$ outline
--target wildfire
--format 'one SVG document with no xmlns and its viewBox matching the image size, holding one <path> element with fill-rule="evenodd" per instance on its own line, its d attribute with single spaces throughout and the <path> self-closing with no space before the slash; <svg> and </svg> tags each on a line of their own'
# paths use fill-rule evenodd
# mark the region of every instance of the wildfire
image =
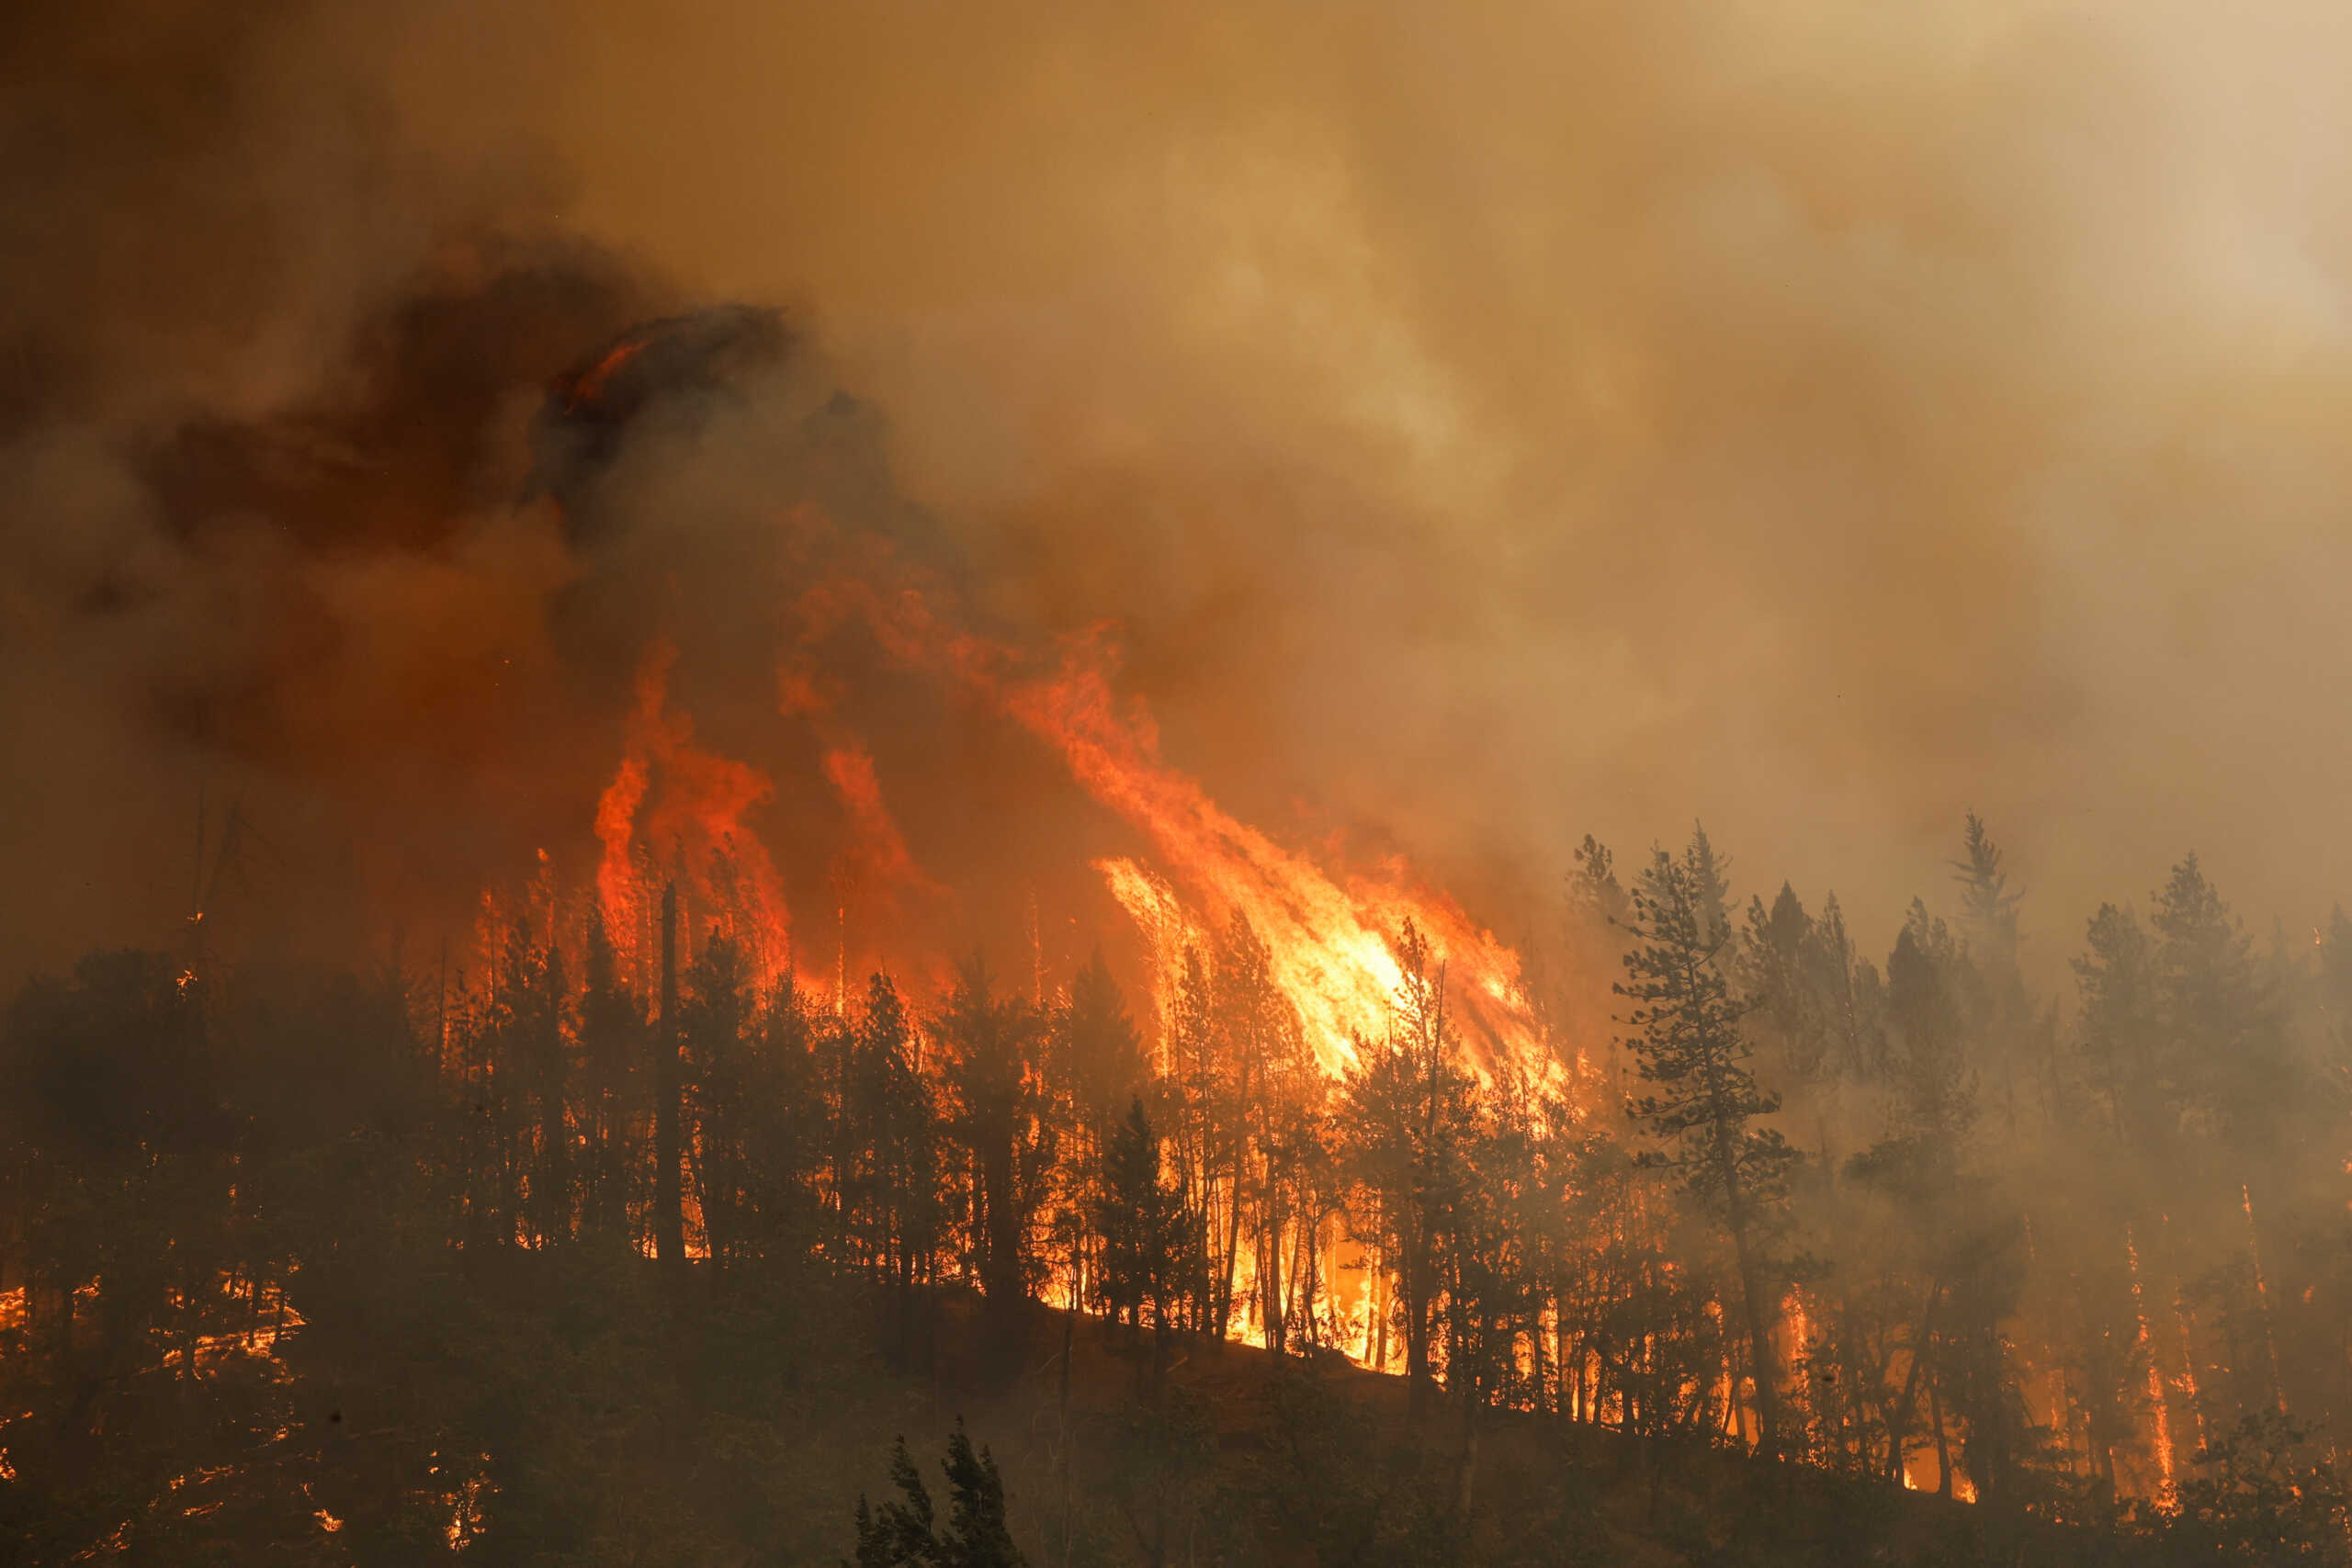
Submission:
<svg viewBox="0 0 2352 1568">
<path fill-rule="evenodd" d="M 1470 920 L 1450 898 L 1408 888 L 1402 865 L 1341 885 L 1310 861 L 1223 811 L 1195 781 L 1169 766 L 1159 756 L 1156 727 L 1138 706 L 1121 712 L 1098 641 L 1072 644 L 1057 676 L 1004 687 L 1000 697 L 1006 711 L 1061 752 L 1081 786 L 1147 835 L 1169 871 L 1218 919 L 1244 917 L 1267 946 L 1275 980 L 1291 996 L 1325 1069 L 1339 1074 L 1353 1061 L 1353 1038 L 1380 1033 L 1403 976 L 1389 943 L 1408 919 L 1420 928 L 1447 963 L 1449 986 L 1487 1054 L 1534 1061 L 1543 1037 L 1521 987 L 1519 957 Z M 1102 866 L 1113 892 L 1148 931 L 1165 931 L 1171 895 L 1137 899 L 1140 871 L 1123 863 Z"/>
<path fill-rule="evenodd" d="M 1538 1069 L 1548 1060 L 1543 1030 L 1524 992 L 1520 958 L 1446 896 L 1423 886 L 1400 860 L 1339 873 L 1226 812 L 1200 783 L 1162 760 L 1156 725 L 1140 703 L 1115 693 L 1116 657 L 1101 633 L 1068 639 L 1048 662 L 957 627 L 935 607 L 937 595 L 885 549 L 864 556 L 834 534 L 828 547 L 846 553 L 851 564 L 804 590 L 792 607 L 801 635 L 780 662 L 778 716 L 812 731 L 825 778 L 841 807 L 843 840 L 833 855 L 831 886 L 846 957 L 849 921 L 897 915 L 905 897 L 945 896 L 912 854 L 824 651 L 836 630 L 861 625 L 890 665 L 931 679 L 1045 743 L 1084 792 L 1138 832 L 1147 852 L 1093 863 L 1149 946 L 1152 983 L 1165 991 L 1192 947 L 1238 919 L 1252 927 L 1323 1067 L 1336 1077 L 1353 1062 L 1355 1039 L 1380 1036 L 1404 976 L 1391 945 L 1409 920 L 1444 964 L 1449 1004 L 1483 1077 L 1506 1061 Z M 644 987 L 660 882 L 676 879 L 695 935 L 717 923 L 748 945 L 763 982 L 790 964 L 790 922 L 777 871 L 751 829 L 750 814 L 773 794 L 763 773 L 696 746 L 691 720 L 669 702 L 674 650 L 659 646 L 640 668 L 624 755 L 597 805 L 598 900 L 628 980 Z M 829 525 L 802 510 L 780 524 L 825 536 Z"/>
<path fill-rule="evenodd" d="M 2160 1496 L 2168 1502 L 2176 1495 L 2175 1455 L 2169 1412 L 2151 1336 L 2141 1276 L 2140 1258 L 2129 1226 L 2125 1235 L 2132 1295 L 2137 1325 L 2137 1348 L 2146 1363 L 2146 1376 L 2153 1419 L 2155 1453 L 2160 1473 Z"/>
<path fill-rule="evenodd" d="M 745 944 L 754 973 L 764 986 L 781 976 L 790 961 L 790 921 L 781 882 L 768 852 L 747 823 L 748 814 L 772 794 L 771 782 L 755 769 L 695 746 L 691 718 L 669 711 L 666 688 L 676 651 L 667 644 L 656 647 L 639 673 L 625 755 L 597 805 L 594 826 L 603 849 L 596 887 L 605 927 L 627 977 L 642 989 L 650 977 L 660 880 L 674 878 L 690 910 L 689 931 L 715 929 Z"/>
<path fill-rule="evenodd" d="M 1196 781 L 1161 760 L 1156 726 L 1139 702 L 1122 702 L 1112 689 L 1115 660 L 1100 632 L 1066 641 L 1057 669 L 1041 676 L 1022 674 L 1014 650 L 944 626 L 922 592 L 910 586 L 887 593 L 856 580 L 811 589 L 799 606 L 811 640 L 845 619 L 862 616 L 884 649 L 900 664 L 951 680 L 1052 747 L 1087 794 L 1140 831 L 1152 847 L 1156 871 L 1124 858 L 1097 863 L 1110 890 L 1156 945 L 1163 966 L 1209 926 L 1245 918 L 1269 950 L 1274 977 L 1297 1008 L 1321 1065 L 1336 1075 L 1353 1061 L 1353 1038 L 1381 1033 L 1403 976 L 1389 945 L 1408 919 L 1423 932 L 1446 964 L 1449 994 L 1485 1068 L 1502 1059 L 1540 1065 L 1544 1035 L 1521 985 L 1520 958 L 1443 895 L 1419 888 L 1400 861 L 1343 880 L 1222 809 Z"/>
</svg>

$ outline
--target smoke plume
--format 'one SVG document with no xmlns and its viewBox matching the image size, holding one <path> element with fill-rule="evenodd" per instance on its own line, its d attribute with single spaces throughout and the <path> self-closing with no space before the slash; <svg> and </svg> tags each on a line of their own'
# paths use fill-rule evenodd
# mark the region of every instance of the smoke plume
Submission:
<svg viewBox="0 0 2352 1568">
<path fill-rule="evenodd" d="M 2313 918 L 2352 874 L 2336 820 L 2352 784 L 2341 614 L 2352 229 L 2342 18 L 2318 6 L 562 6 L 502 0 L 368 8 L 136 3 L 33 9 L 0 41 L 7 242 L 0 250 L 0 939 L 36 964 L 184 915 L 198 796 L 233 798 L 303 876 L 439 898 L 571 834 L 622 753 L 648 650 L 666 639 L 698 743 L 767 770 L 779 861 L 820 905 L 834 852 L 790 843 L 798 820 L 842 821 L 858 763 L 786 755 L 775 724 L 798 592 L 851 556 L 920 574 L 976 626 L 1036 648 L 1107 622 L 1174 760 L 1236 812 L 1294 839 L 1395 845 L 1498 905 L 1541 897 L 1585 830 L 1631 849 L 1703 818 L 1747 888 L 1815 878 L 1875 921 L 1937 885 L 1962 811 L 1984 812 L 2009 844 L 2046 963 L 2098 897 L 2129 896 L 2193 847 L 2242 906 Z M 1069 782 L 882 669 L 836 649 L 834 673 L 933 891 L 978 878 L 1018 905 L 1016 862 L 1057 836 Z M 643 325 L 721 302 L 780 310 L 775 353 L 680 394 L 600 461 L 594 499 L 567 506 L 546 477 L 548 390 Z M 992 905 L 937 917 L 956 941 L 1012 917 Z"/>
</svg>

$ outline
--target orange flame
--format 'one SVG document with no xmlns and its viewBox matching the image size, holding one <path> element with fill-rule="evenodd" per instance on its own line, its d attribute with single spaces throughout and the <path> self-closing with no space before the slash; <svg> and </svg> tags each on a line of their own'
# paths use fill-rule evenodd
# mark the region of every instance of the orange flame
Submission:
<svg viewBox="0 0 2352 1568">
<path fill-rule="evenodd" d="M 842 852 L 840 873 L 859 886 L 885 889 L 899 887 L 932 890 L 936 886 L 918 867 L 896 822 L 883 800 L 872 757 L 863 746 L 853 742 L 832 747 L 823 758 L 823 768 L 847 814 L 853 839 Z"/>
<path fill-rule="evenodd" d="M 1450 993 L 1488 1055 L 1540 1064 L 1544 1037 L 1521 986 L 1519 956 L 1470 919 L 1450 898 L 1409 887 L 1401 865 L 1392 863 L 1379 877 L 1353 877 L 1343 886 L 1308 859 L 1224 812 L 1197 783 L 1159 759 L 1156 727 L 1138 703 L 1122 711 L 1111 690 L 1106 659 L 1092 639 L 1071 645 L 1058 676 L 1002 689 L 1004 710 L 1058 750 L 1083 788 L 1147 835 L 1166 869 L 1219 920 L 1245 918 L 1269 950 L 1273 977 L 1292 999 L 1326 1070 L 1338 1075 L 1354 1061 L 1354 1037 L 1380 1034 L 1404 976 L 1390 944 L 1408 919 L 1421 930 L 1447 965 Z M 1143 893 L 1146 875 L 1129 862 L 1100 864 L 1114 897 L 1155 936 L 1170 931 L 1173 892 Z"/>
<path fill-rule="evenodd" d="M 2168 1504 L 2177 1495 L 2174 1445 L 2168 1406 L 2151 1337 L 2141 1274 L 2140 1259 L 2131 1230 L 2127 1225 L 2125 1235 L 2132 1296 L 2137 1323 L 2136 1345 L 2147 1362 L 2147 1384 L 2153 1417 L 2153 1435 L 2160 1475 L 2160 1498 Z"/>
<path fill-rule="evenodd" d="M 645 341 L 632 339 L 621 343 L 610 350 L 591 367 L 561 389 L 568 405 L 575 410 L 600 401 L 610 379 L 645 348 Z"/>
<path fill-rule="evenodd" d="M 1410 919 L 1447 966 L 1447 988 L 1485 1070 L 1505 1059 L 1539 1071 L 1548 1060 L 1542 1029 L 1522 988 L 1520 958 L 1443 895 L 1416 887 L 1400 862 L 1343 882 L 1221 809 L 1197 782 L 1160 758 L 1156 726 L 1139 702 L 1121 704 L 1111 689 L 1114 658 L 1099 634 L 1069 640 L 1057 672 L 1035 679 L 1011 675 L 1012 650 L 943 626 L 922 592 L 909 586 L 886 593 L 865 581 L 844 578 L 811 588 L 798 604 L 806 637 L 812 643 L 842 621 L 862 616 L 885 652 L 901 663 L 952 678 L 1057 750 L 1082 788 L 1147 836 L 1167 882 L 1124 859 L 1097 863 L 1112 893 L 1154 940 L 1194 938 L 1206 924 L 1244 917 L 1269 950 L 1273 976 L 1296 1007 L 1320 1063 L 1335 1076 L 1354 1061 L 1353 1038 L 1382 1033 L 1403 976 L 1390 944 Z M 787 693 L 808 701 L 808 682 L 793 681 Z M 1196 902 L 1198 912 L 1176 897 L 1176 886 Z"/>
<path fill-rule="evenodd" d="M 779 977 L 790 962 L 789 919 L 780 878 L 764 847 L 749 828 L 748 815 L 773 794 L 771 782 L 755 769 L 695 746 L 690 717 L 667 711 L 667 686 L 676 650 L 666 643 L 653 649 L 639 673 L 625 755 L 598 802 L 595 829 L 603 849 L 596 882 L 602 913 L 626 976 L 641 990 L 652 978 L 654 887 L 671 878 L 680 886 L 687 935 L 714 929 L 745 945 L 753 974 L 763 987 Z"/>
</svg>

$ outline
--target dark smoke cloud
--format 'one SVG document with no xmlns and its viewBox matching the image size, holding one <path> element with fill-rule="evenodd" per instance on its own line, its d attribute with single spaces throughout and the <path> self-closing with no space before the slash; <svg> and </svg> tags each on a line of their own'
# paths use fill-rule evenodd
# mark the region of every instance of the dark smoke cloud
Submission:
<svg viewBox="0 0 2352 1568">
<path fill-rule="evenodd" d="M 2296 6 L 2245 19 L 2188 6 L 560 6 L 511 3 L 333 11 L 147 6 L 14 22 L 6 85 L 6 682 L 9 863 L 36 868 L 7 934 L 96 931 L 154 869 L 205 768 L 280 776 L 270 745 L 292 726 L 303 758 L 353 705 L 435 717 L 346 731 L 345 775 L 383 772 L 408 793 L 488 761 L 447 739 L 546 723 L 589 769 L 594 725 L 547 719 L 582 660 L 542 634 L 581 564 L 546 517 L 498 504 L 527 463 L 531 389 L 646 311 L 718 299 L 788 304 L 825 352 L 718 444 L 648 449 L 619 479 L 651 519 L 576 589 L 642 580 L 658 547 L 705 551 L 662 571 L 732 606 L 703 617 L 706 702 L 747 737 L 772 675 L 737 535 L 815 485 L 846 515 L 933 519 L 998 620 L 1057 629 L 1115 619 L 1176 756 L 1248 815 L 1307 830 L 1378 829 L 1461 874 L 1555 865 L 1589 826 L 1628 849 L 1702 816 L 1752 886 L 1790 874 L 1876 912 L 1935 885 L 1960 811 L 1985 811 L 2035 891 L 2031 922 L 2054 952 L 2092 899 L 2143 889 L 2190 846 L 2243 903 L 2305 918 L 2352 880 L 2339 804 L 2352 789 L 2342 442 L 2352 225 L 2335 14 Z M 528 700 L 503 707 L 449 674 L 522 660 Z M 534 782 L 479 813 L 485 842 L 542 806 Z M 272 515 L 291 510 L 369 547 L 337 549 Z M 821 415 L 842 386 L 862 395 L 847 428 Z"/>
<path fill-rule="evenodd" d="M 1990 814 L 2037 890 L 2036 926 L 2063 942 L 2091 898 L 2143 887 L 2191 845 L 2249 905 L 2312 914 L 2352 872 L 2335 818 L 2352 779 L 2352 740 L 2330 697 L 2352 673 L 2340 635 L 2346 292 L 2352 233 L 2334 13 L 2293 6 L 2248 20 L 2186 6 L 2020 6 L 935 8 L 699 6 L 573 31 L 523 104 L 495 108 L 440 56 L 413 62 L 405 102 L 454 147 L 528 128 L 582 173 L 574 215 L 715 288 L 814 300 L 837 349 L 894 417 L 902 473 L 989 552 L 1001 594 L 1051 621 L 1122 618 L 1175 746 L 1254 811 L 1281 812 L 1297 791 L 1458 859 L 1558 859 L 1584 825 L 1632 844 L 1704 815 L 1755 883 L 1792 873 L 1880 910 L 1936 882 L 1962 810 Z"/>
<path fill-rule="evenodd" d="M 0 915 L 9 969 L 59 962 L 90 941 L 170 941 L 194 901 L 198 803 L 209 805 L 215 849 L 229 802 L 244 803 L 243 872 L 266 890 L 246 901 L 286 931 L 347 939 L 319 921 L 363 888 L 393 899 L 482 876 L 511 855 L 527 820 L 571 803 L 598 716 L 553 677 L 543 604 L 572 574 L 548 515 L 525 505 L 528 422 L 557 371 L 669 298 L 649 273 L 550 223 L 527 157 L 436 161 L 399 132 L 371 62 L 387 40 L 304 8 L 142 6 L 17 12 L 6 50 L 6 288 L 0 291 L 0 705 L 11 740 L 0 768 L 0 852 L 11 878 Z"/>
</svg>

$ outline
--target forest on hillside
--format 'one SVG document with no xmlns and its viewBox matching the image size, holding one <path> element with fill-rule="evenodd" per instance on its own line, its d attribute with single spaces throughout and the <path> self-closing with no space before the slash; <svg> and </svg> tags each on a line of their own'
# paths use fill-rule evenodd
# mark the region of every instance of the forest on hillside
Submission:
<svg viewBox="0 0 2352 1568">
<path fill-rule="evenodd" d="M 0 13 L 0 1567 L 559 1568 L 2352 1568 L 2352 5 L 1863 0 L 823 4 L 802 0 L 11 0 Z"/>
<path fill-rule="evenodd" d="M 1525 1497 L 1487 1473 L 1526 1425 L 1600 1433 L 1648 1483 L 1710 1453 L 1846 1498 L 1921 1492 L 1964 1506 L 1988 1561 L 2352 1561 L 2344 1436 L 2352 1403 L 2352 920 L 2257 939 L 2188 856 L 2143 901 L 2103 905 L 2083 923 L 2071 994 L 2037 995 L 2018 965 L 2018 908 L 1996 844 L 1972 817 L 1945 890 L 1912 905 L 1883 962 L 1860 954 L 1835 898 L 1733 894 L 1729 865 L 1703 834 L 1625 864 L 1589 837 L 1567 880 L 1559 945 L 1618 970 L 1610 993 L 1554 1001 L 1616 1020 L 1605 1034 L 1558 1025 L 1541 1061 L 1479 1050 L 1456 1022 L 1444 953 L 1408 924 L 1385 1028 L 1327 1071 L 1246 920 L 1184 947 L 1164 1007 L 1131 1000 L 1102 957 L 1024 992 L 973 956 L 935 998 L 877 972 L 854 997 L 758 982 L 741 940 L 660 899 L 658 965 L 633 988 L 591 902 L 570 943 L 545 884 L 506 903 L 477 953 L 340 972 L 210 950 L 99 952 L 12 998 L 0 1063 L 0 1529 L 22 1561 L 412 1562 L 445 1551 L 494 1562 L 933 1561 L 848 1513 L 851 1495 L 888 1493 L 887 1438 L 942 1420 L 941 1389 L 1060 1381 L 1061 1438 L 1024 1470 L 1003 1548 L 1039 1562 L 1582 1561 L 1566 1527 L 1501 1555 L 1473 1523 Z M 1415 1466 L 1394 1495 L 1280 1467 L 1288 1542 L 1201 1529 L 1246 1516 L 1211 1477 L 1220 1416 L 1179 1370 L 1228 1347 L 1299 1369 L 1386 1373 Z M 1073 1328 L 1040 1329 L 1041 1307 L 1116 1351 L 1109 1436 L 1069 1440 Z M 1690 1543 L 1665 1561 L 1781 1561 Z M 967 1450 L 958 1498 L 986 1479 Z"/>
</svg>

